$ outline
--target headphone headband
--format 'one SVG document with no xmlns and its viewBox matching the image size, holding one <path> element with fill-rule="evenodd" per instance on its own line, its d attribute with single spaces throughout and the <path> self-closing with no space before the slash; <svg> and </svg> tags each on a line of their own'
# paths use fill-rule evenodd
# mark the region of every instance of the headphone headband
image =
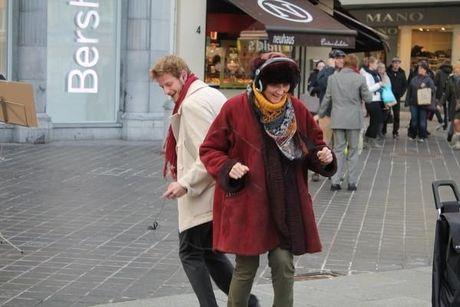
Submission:
<svg viewBox="0 0 460 307">
<path fill-rule="evenodd" d="M 275 57 L 270 59 L 269 59 L 266 61 L 257 69 L 256 70 L 254 74 L 254 84 L 258 85 L 261 88 L 258 90 L 262 90 L 262 84 L 258 84 L 262 82 L 260 82 L 260 76 L 263 70 L 268 66 L 274 63 L 281 62 L 288 62 L 293 63 L 296 65 L 298 64 L 293 60 L 287 57 Z"/>
</svg>

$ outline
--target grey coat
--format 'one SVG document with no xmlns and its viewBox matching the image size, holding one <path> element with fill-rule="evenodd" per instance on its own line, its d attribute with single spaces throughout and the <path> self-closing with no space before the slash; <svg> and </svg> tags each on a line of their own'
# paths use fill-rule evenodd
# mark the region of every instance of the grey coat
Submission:
<svg viewBox="0 0 460 307">
<path fill-rule="evenodd" d="M 331 110 L 331 129 L 361 129 L 363 126 L 363 117 L 361 109 L 361 105 L 362 101 L 368 102 L 372 101 L 372 94 L 369 90 L 367 85 L 366 80 L 363 76 L 349 68 L 343 68 L 341 71 L 329 76 L 326 94 L 318 112 L 320 118 L 329 115 L 327 110 Z"/>
</svg>

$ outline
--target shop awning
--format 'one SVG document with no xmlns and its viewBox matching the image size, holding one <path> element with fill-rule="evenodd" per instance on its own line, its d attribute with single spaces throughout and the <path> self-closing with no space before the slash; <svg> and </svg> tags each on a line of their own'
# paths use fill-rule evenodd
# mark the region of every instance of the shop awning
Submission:
<svg viewBox="0 0 460 307">
<path fill-rule="evenodd" d="M 347 49 L 354 49 L 357 32 L 348 28 L 332 17 L 306 0 L 228 0 L 233 4 L 255 19 L 264 24 L 268 35 L 268 42 L 272 44 L 283 45 L 296 45 L 319 46 Z"/>
<path fill-rule="evenodd" d="M 385 34 L 381 33 L 366 25 L 356 19 L 352 16 L 345 10 L 341 8 L 336 8 L 338 9 L 334 9 L 333 14 L 334 18 L 351 29 L 356 30 L 357 34 L 356 40 L 356 44 L 354 52 L 372 51 L 383 50 L 389 50 L 389 46 L 387 42 L 388 38 Z"/>
</svg>

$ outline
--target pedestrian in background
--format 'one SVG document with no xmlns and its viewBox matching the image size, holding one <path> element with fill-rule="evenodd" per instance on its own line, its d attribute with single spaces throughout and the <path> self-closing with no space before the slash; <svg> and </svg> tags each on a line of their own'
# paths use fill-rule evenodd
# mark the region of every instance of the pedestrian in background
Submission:
<svg viewBox="0 0 460 307">
<path fill-rule="evenodd" d="M 377 138 L 381 133 L 383 125 L 384 114 L 382 110 L 383 104 L 381 97 L 380 90 L 383 84 L 377 71 L 378 61 L 375 57 L 368 57 L 363 62 L 363 66 L 360 71 L 360 74 L 365 77 L 369 91 L 373 94 L 372 101 L 366 103 L 365 106 L 370 118 L 368 127 L 365 134 L 364 145 L 369 148 L 381 148 L 382 146 L 377 143 Z"/>
<path fill-rule="evenodd" d="M 436 103 L 437 107 L 435 113 L 438 120 L 439 124 L 436 128 L 436 131 L 443 127 L 443 131 L 447 129 L 448 119 L 448 110 L 445 104 L 446 99 L 443 99 L 446 89 L 446 82 L 448 78 L 452 73 L 453 68 L 449 60 L 445 60 L 440 66 L 435 76 L 434 82 L 436 87 Z M 444 118 L 442 118 L 439 108 L 443 108 Z"/>
<path fill-rule="evenodd" d="M 342 50 L 334 49 L 329 53 L 328 66 L 319 72 L 314 86 L 318 88 L 319 92 L 320 105 L 324 97 L 325 93 L 326 93 L 328 77 L 335 72 L 340 70 L 343 66 L 343 60 L 346 54 Z"/>
<path fill-rule="evenodd" d="M 369 90 L 365 78 L 355 71 L 358 69 L 358 59 L 355 55 L 352 54 L 345 56 L 343 69 L 329 78 L 325 97 L 320 109 L 318 116 L 322 118 L 326 114 L 328 109 L 331 109 L 331 126 L 333 130 L 334 138 L 334 152 L 337 158 L 337 172 L 331 179 L 331 191 L 336 191 L 341 189 L 341 180 L 345 173 L 346 163 L 348 167 L 348 190 L 353 191 L 357 190 L 359 152 L 359 139 L 361 130 L 364 124 L 363 115 L 361 110 L 362 104 L 362 100 L 368 102 L 372 101 L 372 94 Z M 348 147 L 348 159 L 345 155 L 345 148 Z"/>
<path fill-rule="evenodd" d="M 435 99 L 435 88 L 434 81 L 429 77 L 428 73 L 429 67 L 427 63 L 422 61 L 418 66 L 418 75 L 412 78 L 408 87 L 406 100 L 410 107 L 411 116 L 410 125 L 408 131 L 408 135 L 411 140 L 415 140 L 418 136 L 418 142 L 424 142 L 427 137 L 427 114 L 434 107 Z M 431 90 L 431 103 L 423 106 L 420 100 L 419 90 L 423 89 L 428 88 Z"/>
<path fill-rule="evenodd" d="M 221 291 L 228 293 L 234 267 L 225 255 L 212 250 L 212 206 L 215 182 L 207 172 L 199 158 L 199 148 L 212 122 L 220 110 L 226 99 L 224 95 L 201 81 L 192 73 L 182 58 L 173 55 L 169 55 L 159 59 L 150 71 L 152 78 L 174 102 L 173 114 L 165 145 L 165 162 L 163 175 L 171 174 L 174 180 L 168 187 L 163 196 L 169 199 L 177 199 L 179 215 L 179 255 L 185 272 L 198 299 L 201 306 L 218 306 L 216 301 L 211 282 L 210 275 Z M 257 299 L 253 296 L 250 306 L 257 306 Z"/>
<path fill-rule="evenodd" d="M 453 131 L 454 135 L 452 140 L 453 148 L 460 151 L 460 64 L 455 64 L 453 67 L 453 75 L 449 76 L 447 81 L 446 86 L 445 98 L 449 109 L 448 116 L 453 126 Z"/>
<path fill-rule="evenodd" d="M 324 176 L 332 176 L 337 168 L 332 153 L 323 141 L 321 131 L 302 102 L 291 95 L 300 80 L 300 71 L 294 60 L 269 54 L 253 61 L 254 81 L 247 91 L 227 101 L 211 127 L 200 149 L 201 159 L 209 172 L 217 181 L 214 202 L 214 248 L 222 252 L 235 254 L 236 265 L 230 289 L 228 307 L 245 306 L 259 265 L 259 256 L 268 252 L 268 263 L 271 269 L 275 307 L 293 307 L 294 264 L 292 256 L 321 251 L 321 246 L 313 211 L 311 198 L 308 193 L 307 169 L 313 170 Z"/>
<path fill-rule="evenodd" d="M 317 79 L 319 72 L 323 70 L 326 65 L 324 61 L 320 60 L 315 63 L 315 67 L 310 73 L 307 83 L 307 89 L 310 95 L 310 96 L 317 97 L 319 98 L 320 92 L 320 88 L 319 88 L 317 83 Z"/>
<path fill-rule="evenodd" d="M 395 139 L 399 137 L 400 119 L 400 113 L 401 105 L 400 101 L 402 96 L 405 94 L 407 87 L 407 81 L 405 71 L 400 67 L 401 61 L 397 56 L 392 59 L 391 65 L 387 69 L 387 74 L 390 80 L 391 84 L 391 88 L 394 95 L 397 103 L 393 106 L 391 108 L 393 112 L 393 129 L 392 134 Z M 385 132 L 386 130 L 386 123 L 385 125 Z"/>
</svg>

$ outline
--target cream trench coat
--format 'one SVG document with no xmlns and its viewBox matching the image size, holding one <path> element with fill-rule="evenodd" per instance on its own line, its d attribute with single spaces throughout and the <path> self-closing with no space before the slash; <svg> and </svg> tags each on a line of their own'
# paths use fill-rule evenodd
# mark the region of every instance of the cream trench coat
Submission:
<svg viewBox="0 0 460 307">
<path fill-rule="evenodd" d="M 176 139 L 177 165 L 177 173 L 178 183 L 185 187 L 188 191 L 185 195 L 178 199 L 178 209 L 179 231 L 180 232 L 212 220 L 212 210 L 215 184 L 213 179 L 207 172 L 200 159 L 199 152 L 199 148 L 205 137 L 210 126 L 220 110 L 222 106 L 227 99 L 222 93 L 199 80 L 195 80 L 191 85 L 177 113 L 171 117 L 171 124 L 174 135 Z"/>
</svg>

